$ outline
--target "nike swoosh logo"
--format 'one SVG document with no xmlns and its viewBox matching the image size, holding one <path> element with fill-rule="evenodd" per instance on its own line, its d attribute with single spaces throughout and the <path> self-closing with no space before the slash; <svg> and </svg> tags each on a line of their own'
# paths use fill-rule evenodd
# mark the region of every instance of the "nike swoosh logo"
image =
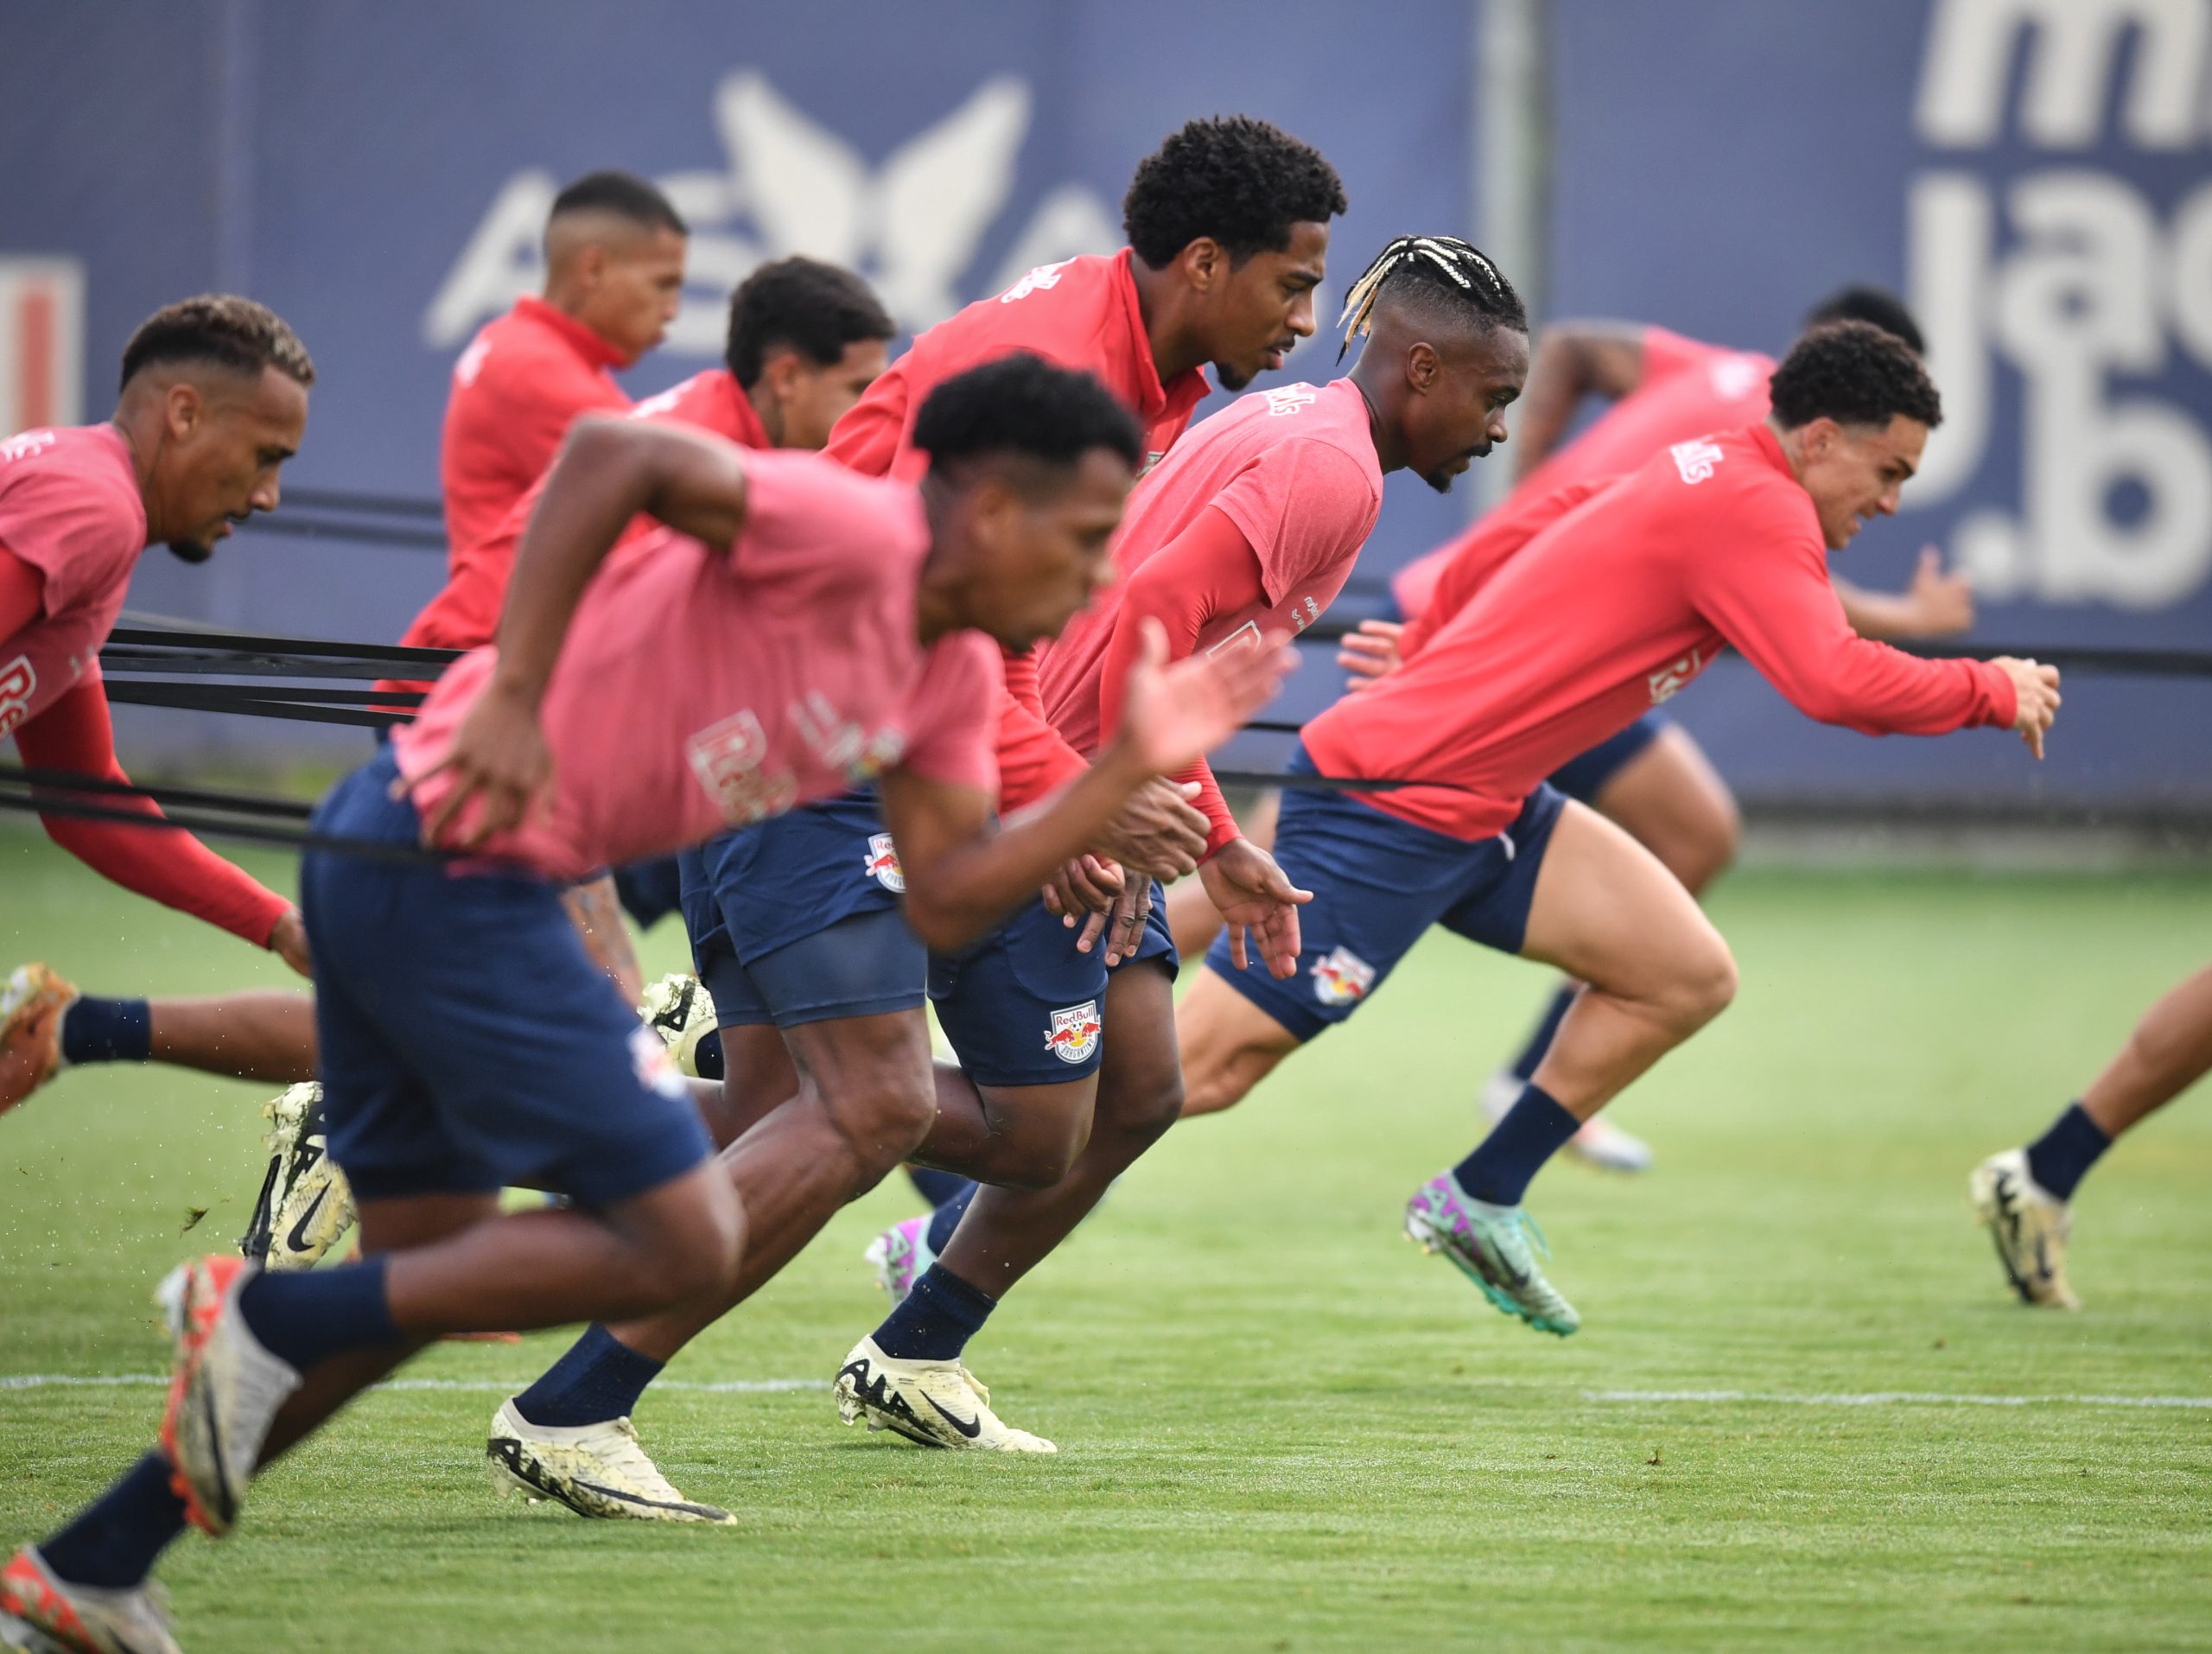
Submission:
<svg viewBox="0 0 2212 1654">
<path fill-rule="evenodd" d="M 981 1429 L 980 1416 L 973 1421 L 963 1420 L 935 1401 L 934 1397 L 925 1395 L 925 1398 L 933 1409 L 938 1413 L 957 1430 L 965 1437 L 972 1440 L 979 1437 Z"/>
<path fill-rule="evenodd" d="M 319 1190 L 309 1207 L 295 1223 L 287 1235 L 287 1245 L 293 1251 L 305 1251 L 310 1244 L 305 1231 L 319 1212 L 330 1192 L 330 1185 L 327 1182 Z"/>
</svg>

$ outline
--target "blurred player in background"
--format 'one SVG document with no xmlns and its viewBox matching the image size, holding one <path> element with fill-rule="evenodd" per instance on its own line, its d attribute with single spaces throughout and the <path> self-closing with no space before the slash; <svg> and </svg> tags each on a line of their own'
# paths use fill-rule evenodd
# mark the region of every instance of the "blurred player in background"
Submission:
<svg viewBox="0 0 2212 1654">
<path fill-rule="evenodd" d="M 1771 377 L 1771 413 L 1758 424 L 1679 442 L 1611 487 L 1565 489 L 1524 523 L 1533 538 L 1464 597 L 1448 567 L 1439 585 L 1449 595 L 1408 631 L 1403 665 L 1309 722 L 1292 770 L 1353 779 L 1422 781 L 1371 792 L 1294 791 L 1286 798 L 1275 851 L 1287 874 L 1312 889 L 1299 976 L 1282 982 L 1234 970 L 1220 940 L 1180 1009 L 1190 1115 L 1230 1107 L 1300 1045 L 1354 1014 L 1430 926 L 1561 968 L 1582 985 L 1520 1097 L 1469 1156 L 1415 1192 L 1406 1232 L 1459 1268 L 1500 1310 L 1565 1336 L 1580 1318 L 1542 1274 L 1522 1197 L 1535 1173 L 1622 1089 L 1728 1004 L 1736 972 L 1726 946 L 1677 878 L 1628 833 L 1543 779 L 1682 688 L 1732 646 L 1808 716 L 1867 732 L 1931 735 L 1974 726 L 2017 728 L 2037 754 L 2058 703 L 2056 671 L 2026 661 L 1921 660 L 1855 634 L 1827 579 L 1827 553 L 1847 547 L 1866 518 L 1893 513 L 1942 408 L 1920 360 L 1902 340 L 1868 324 L 1843 321 L 1806 334 Z"/>
<path fill-rule="evenodd" d="M 1281 648 L 1169 665 L 1148 651 L 1110 754 L 1041 812 L 992 830 L 992 640 L 1020 648 L 1058 630 L 1107 576 L 1108 548 L 1142 450 L 1128 413 L 1092 379 L 1027 360 L 987 366 L 938 388 L 916 423 L 934 466 L 919 487 L 862 478 L 811 455 L 763 454 L 634 421 L 590 420 L 572 435 L 524 540 L 495 648 L 475 651 L 442 676 L 418 719 L 323 800 L 316 825 L 336 837 L 465 852 L 467 860 L 409 862 L 313 850 L 302 864 L 308 919 L 324 973 L 319 998 L 334 1143 L 361 1193 L 366 1260 L 323 1270 L 272 1275 L 231 1256 L 181 1265 L 164 1288 L 178 1348 L 160 1443 L 79 1517 L 0 1569 L 0 1628 L 94 1654 L 175 1647 L 146 1576 L 185 1526 L 226 1534 L 257 1472 L 441 1332 L 633 1314 L 728 1289 L 742 1250 L 744 1212 L 661 1046 L 588 957 L 557 896 L 577 872 L 696 843 L 728 819 L 766 816 L 878 773 L 913 862 L 909 911 L 925 935 L 951 947 L 984 931 L 1089 839 L 1147 776 L 1192 762 L 1272 693 L 1288 659 Z M 530 1178 L 569 1192 L 573 1208 L 501 1214 L 497 1190 Z M 614 549 L 640 509 L 670 528 Z"/>
<path fill-rule="evenodd" d="M 2022 1300 L 2030 1305 L 2069 1309 L 2081 1307 L 2065 1275 L 2073 1193 L 2082 1178 L 2120 1136 L 2212 1071 L 2212 970 L 2208 968 L 2176 986 L 2144 1016 L 2120 1050 L 2086 1090 L 2036 1142 L 1989 1156 L 1971 1174 L 1968 1195 L 1980 1221 L 1989 1228 L 2006 1276 Z"/>
<path fill-rule="evenodd" d="M 1515 289 L 1481 251 L 1452 237 L 1403 237 L 1391 242 L 1348 291 L 1345 339 L 1368 338 L 1352 372 L 1322 387 L 1300 383 L 1248 397 L 1197 427 L 1140 485 L 1116 552 L 1122 577 L 1046 654 L 1041 684 L 1054 725 L 1077 751 L 1090 754 L 1116 721 L 1125 684 L 1150 629 L 1165 628 L 1172 654 L 1209 656 L 1256 646 L 1268 630 L 1302 631 L 1335 599 L 1377 518 L 1386 474 L 1408 469 L 1439 493 L 1506 436 L 1504 414 L 1528 372 L 1527 315 Z M 1039 907 L 974 951 L 938 963 L 931 984 L 938 1015 L 977 1093 L 995 1165 L 982 1187 L 891 1230 L 876 1244 L 893 1310 L 849 1356 L 836 1384 L 842 1413 L 931 1446 L 1051 1447 L 1039 1437 L 983 1441 L 965 1416 L 930 1415 L 934 1376 L 954 1370 L 1001 1298 L 1065 1240 L 1120 1174 L 1173 1124 L 1184 1102 L 1172 989 L 1179 963 L 1146 881 L 1131 880 L 1114 904 L 1103 963 Z M 1238 830 L 1203 763 L 1176 778 L 1197 786 L 1210 837 L 1199 877 L 1229 926 L 1224 958 L 1285 976 L 1297 970 L 1302 891 Z M 957 1140 L 940 1125 L 919 1156 L 935 1165 L 958 1165 Z"/>
<path fill-rule="evenodd" d="M 1546 325 L 1538 339 L 1513 448 L 1517 486 L 1499 509 L 1552 495 L 1560 487 L 1633 472 L 1672 443 L 1764 419 L 1774 358 L 1690 340 L 1659 327 L 1620 322 L 1568 321 Z M 1700 894 L 1734 858 L 1740 828 L 1732 794 L 1686 729 L 1656 710 L 1588 752 L 1576 756 L 1549 778 L 1555 788 L 1605 814 L 1654 852 L 1693 894 Z M 1933 547 L 1924 550 L 1911 587 L 1902 595 L 1874 594 L 1833 578 L 1848 621 L 1861 636 L 1887 639 L 1952 635 L 1973 623 L 1972 588 L 1963 576 L 1946 575 Z M 1898 299 L 1878 288 L 1854 285 L 1829 297 L 1808 315 L 1806 327 L 1841 320 L 1865 321 L 1899 337 L 1918 355 L 1925 347 L 1916 322 Z M 1480 1099 L 1493 1120 L 1510 1107 L 1536 1066 L 1574 992 L 1572 982 L 1559 986 L 1516 1059 L 1484 1084 Z M 1568 1151 L 1596 1167 L 1630 1173 L 1647 1168 L 1652 1157 L 1647 1144 L 1600 1116 L 1576 1135 Z M 1392 592 L 1405 621 L 1426 610 L 1441 569 L 1491 524 L 1488 517 L 1395 576 Z M 1399 623 L 1375 620 L 1345 639 L 1339 662 L 1353 671 L 1352 690 L 1392 659 Z M 1213 935 L 1205 905 L 1178 892 L 1169 897 L 1179 938 L 1196 949 Z M 1579 411 L 1593 397 L 1611 405 L 1573 443 L 1559 446 Z M 1271 833 L 1271 816 L 1262 811 L 1254 829 Z"/>
<path fill-rule="evenodd" d="M 731 1142 L 724 1160 L 751 1218 L 753 1243 L 730 1297 L 643 1321 L 593 1327 L 543 1378 L 499 1410 L 488 1450 L 582 1514 L 667 1519 L 663 1480 L 638 1448 L 626 1422 L 654 1376 L 705 1326 L 760 1288 L 840 1209 L 938 1132 L 988 1150 L 995 1124 L 973 1080 L 954 1066 L 932 1067 L 925 1003 L 930 957 L 901 914 L 912 857 L 871 793 L 859 793 L 718 839 L 685 858 L 685 920 L 722 1035 L 726 1075 L 718 1134 Z M 1173 446 L 1208 386 L 1204 366 L 1240 388 L 1313 331 L 1312 292 L 1323 277 L 1330 219 L 1345 207 L 1338 175 L 1313 149 L 1261 121 L 1232 118 L 1189 122 L 1140 165 L 1123 204 L 1129 249 L 1043 267 L 923 334 L 836 427 L 828 454 L 867 474 L 912 477 L 931 463 L 913 440 L 918 411 L 936 387 L 966 370 L 1020 352 L 1094 375 L 1137 417 L 1148 464 Z M 998 706 L 999 812 L 1013 821 L 1090 770 L 1042 715 L 1032 650 L 1007 651 Z M 1143 792 L 1090 848 L 1143 875 L 1192 867 L 1205 845 L 1206 819 L 1164 778 Z M 976 1428 L 964 1445 L 1007 1446 L 1011 1438 L 957 1361 L 932 1366 L 909 1402 L 922 1417 L 948 1413 Z M 1103 992 L 1104 964 L 1095 952 L 1081 963 L 1096 999 Z M 1047 915 L 1055 951 L 1073 956 L 1076 940 Z M 1020 1035 L 1064 1074 L 1027 1021 Z"/>
<path fill-rule="evenodd" d="M 292 329 L 267 309 L 241 297 L 210 295 L 164 308 L 139 327 L 124 350 L 117 412 L 103 425 L 27 431 L 0 442 L 0 735 L 13 734 L 24 765 L 128 784 L 118 760 L 98 661 L 142 550 L 161 542 L 188 563 L 204 563 L 233 525 L 279 505 L 279 469 L 302 442 L 315 368 Z M 71 1063 L 209 1057 L 255 1074 L 271 1046 L 288 1062 L 285 1033 L 306 996 L 278 993 L 233 996 L 219 1015 L 199 1002 L 173 1002 L 157 1023 L 144 1001 L 90 1002 L 43 964 L 18 967 L 0 991 L 0 1113 Z M 310 970 L 305 930 L 293 905 L 182 832 L 77 818 L 57 811 L 44 818 L 50 837 L 111 881 L 274 951 L 303 976 Z M 158 818 L 153 803 L 122 796 L 91 799 L 102 807 Z"/>
</svg>

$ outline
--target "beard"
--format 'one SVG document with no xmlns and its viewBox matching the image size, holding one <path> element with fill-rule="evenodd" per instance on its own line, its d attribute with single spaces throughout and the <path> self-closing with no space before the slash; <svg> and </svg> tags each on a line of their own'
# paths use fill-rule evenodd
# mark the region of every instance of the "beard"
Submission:
<svg viewBox="0 0 2212 1654">
<path fill-rule="evenodd" d="M 1240 391 L 1250 384 L 1256 374 L 1235 368 L 1216 361 L 1213 365 L 1217 383 L 1221 389 L 1232 392 Z"/>
<path fill-rule="evenodd" d="M 166 543 L 168 550 L 179 560 L 188 564 L 195 565 L 205 563 L 212 558 L 214 550 L 212 545 L 188 539 L 174 539 Z"/>
</svg>

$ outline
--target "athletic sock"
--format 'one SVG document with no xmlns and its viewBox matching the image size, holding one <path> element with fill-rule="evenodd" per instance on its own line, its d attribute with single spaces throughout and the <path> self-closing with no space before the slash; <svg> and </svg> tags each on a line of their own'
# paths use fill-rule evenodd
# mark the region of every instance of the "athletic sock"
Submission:
<svg viewBox="0 0 2212 1654">
<path fill-rule="evenodd" d="M 2113 1141 L 2077 1102 L 2071 1104 L 2055 1121 L 2044 1136 L 2024 1150 L 2030 1173 L 2037 1185 L 2062 1202 L 2069 1200 L 2077 1185 Z"/>
<path fill-rule="evenodd" d="M 354 1350 L 391 1345 L 403 1341 L 385 1295 L 387 1257 L 379 1256 L 335 1269 L 292 1273 L 259 1272 L 239 1291 L 238 1307 L 249 1330 L 270 1352 L 303 1373 L 330 1357 Z"/>
<path fill-rule="evenodd" d="M 1531 1079 L 1551 1046 L 1560 1022 L 1578 995 L 1577 984 L 1567 983 L 1560 985 L 1543 1012 L 1510 1071 L 1514 1078 L 1525 1083 Z"/>
<path fill-rule="evenodd" d="M 665 1365 L 628 1348 L 601 1326 L 594 1324 L 537 1381 L 515 1398 L 514 1405 L 526 1421 L 539 1427 L 569 1428 L 604 1422 L 632 1415 L 645 1390 Z"/>
<path fill-rule="evenodd" d="M 974 1188 L 973 1183 L 955 1173 L 910 1164 L 905 1167 L 909 1180 L 924 1199 L 934 1207 L 940 1207 Z"/>
<path fill-rule="evenodd" d="M 949 1244 L 961 1219 L 976 1194 L 979 1185 L 963 1180 L 956 1193 L 936 1208 L 927 1225 L 926 1238 L 932 1256 L 941 1254 Z"/>
<path fill-rule="evenodd" d="M 123 1061 L 146 1062 L 150 1057 L 150 1013 L 149 1002 L 143 999 L 111 999 L 82 996 L 69 1004 L 60 1019 L 60 1044 L 64 1061 L 70 1065 Z"/>
<path fill-rule="evenodd" d="M 1530 1180 L 1545 1162 L 1574 1135 L 1582 1123 L 1541 1089 L 1530 1082 L 1521 1097 L 1474 1151 L 1452 1170 L 1461 1190 L 1476 1199 L 1504 1207 L 1520 1204 Z"/>
<path fill-rule="evenodd" d="M 159 1452 L 149 1452 L 69 1525 L 40 1543 L 39 1550 L 54 1574 L 70 1583 L 104 1589 L 128 1589 L 144 1581 L 162 1549 L 186 1528 L 185 1502 L 171 1489 L 172 1466 Z"/>
<path fill-rule="evenodd" d="M 982 1327 L 998 1301 L 946 1270 L 942 1264 L 933 1264 L 917 1282 L 906 1299 L 897 1307 L 875 1332 L 874 1341 L 886 1355 L 898 1359 L 942 1361 L 957 1360 L 969 1339 Z"/>
<path fill-rule="evenodd" d="M 698 1077 L 704 1079 L 720 1080 L 725 1078 L 726 1060 L 720 1028 L 708 1032 L 695 1046 L 693 1065 Z"/>
</svg>

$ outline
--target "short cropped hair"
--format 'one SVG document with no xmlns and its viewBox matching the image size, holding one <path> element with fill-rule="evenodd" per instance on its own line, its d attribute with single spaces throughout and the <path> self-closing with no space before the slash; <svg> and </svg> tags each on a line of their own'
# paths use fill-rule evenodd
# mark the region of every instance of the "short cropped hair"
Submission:
<svg viewBox="0 0 2212 1654">
<path fill-rule="evenodd" d="M 1135 469 L 1143 457 L 1142 436 L 1133 415 L 1090 373 L 1058 367 L 1033 354 L 1017 352 L 953 376 L 931 391 L 918 410 L 912 435 L 913 446 L 929 454 L 932 473 L 971 459 L 1001 455 L 1025 458 L 1055 467 L 1072 466 L 1092 449 L 1103 448 Z"/>
<path fill-rule="evenodd" d="M 1834 293 L 1814 309 L 1805 319 L 1804 327 L 1811 328 L 1834 321 L 1849 320 L 1867 322 L 1902 340 L 1916 356 L 1927 354 L 1923 334 L 1910 309 L 1891 291 L 1868 284 L 1854 284 Z"/>
<path fill-rule="evenodd" d="M 1841 423 L 1886 427 L 1895 416 L 1903 415 L 1933 429 L 1942 421 L 1940 397 L 1922 361 L 1902 339 L 1866 321 L 1846 321 L 1818 326 L 1801 336 L 1769 381 L 1773 414 L 1784 429 L 1796 429 L 1824 417 Z"/>
<path fill-rule="evenodd" d="M 1134 254 L 1153 270 L 1166 267 L 1194 240 L 1209 237 L 1223 245 L 1235 264 L 1260 251 L 1286 250 L 1294 223 L 1325 221 L 1346 210 L 1347 200 L 1338 173 L 1316 149 L 1266 122 L 1243 116 L 1193 119 L 1166 139 L 1160 149 L 1140 164 L 1123 201 L 1124 229 Z"/>
<path fill-rule="evenodd" d="M 158 364 L 189 361 L 204 362 L 254 377 L 272 366 L 304 386 L 313 386 L 316 372 L 308 351 L 291 328 L 266 306 L 237 295 L 215 294 L 195 296 L 164 307 L 142 323 L 130 338 L 123 354 L 119 384 L 125 387 L 140 372 Z"/>
<path fill-rule="evenodd" d="M 735 289 L 731 301 L 724 360 L 739 384 L 749 389 L 760 378 L 766 355 L 777 347 L 796 350 L 817 366 L 836 365 L 849 345 L 866 340 L 889 340 L 898 329 L 867 282 L 840 266 L 796 256 L 760 266 Z"/>
<path fill-rule="evenodd" d="M 594 211 L 615 215 L 645 229 L 665 229 L 686 237 L 690 228 L 664 194 L 653 184 L 632 174 L 613 169 L 589 173 L 569 184 L 556 195 L 549 215 L 549 223 L 571 213 Z"/>
</svg>

